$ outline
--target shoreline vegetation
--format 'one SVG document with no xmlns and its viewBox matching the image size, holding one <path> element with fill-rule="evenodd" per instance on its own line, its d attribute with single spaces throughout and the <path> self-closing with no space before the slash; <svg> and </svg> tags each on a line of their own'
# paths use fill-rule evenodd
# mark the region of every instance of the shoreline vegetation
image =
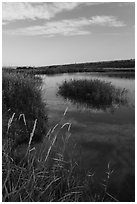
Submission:
<svg viewBox="0 0 137 204">
<path fill-rule="evenodd" d="M 46 104 L 42 101 L 41 90 L 41 79 L 33 75 L 28 74 L 16 73 L 9 73 L 4 70 L 2 74 L 2 103 L 3 125 L 3 138 L 4 140 L 7 134 L 7 126 L 9 118 L 14 114 L 14 121 L 12 125 L 14 127 L 12 132 L 8 132 L 8 136 L 13 140 L 15 144 L 14 145 L 20 144 L 29 141 L 29 134 L 32 129 L 34 121 L 37 117 L 38 121 L 37 126 L 33 140 L 37 142 L 41 141 L 42 137 L 46 134 L 47 130 L 47 125 L 48 117 L 45 108 Z M 26 122 L 24 124 L 24 122 L 26 118 Z"/>
<path fill-rule="evenodd" d="M 61 65 L 42 66 L 37 67 L 29 66 L 24 66 L 12 68 L 13 67 L 5 67 L 5 69 L 6 69 L 11 72 L 11 71 L 16 72 L 25 72 L 33 74 L 54 74 L 67 73 L 86 72 L 111 72 L 115 71 L 120 72 L 125 72 L 134 73 L 135 71 L 135 59 L 132 59 L 128 60 L 124 60 L 106 61 L 82 63 L 67 64 Z"/>
<path fill-rule="evenodd" d="M 90 171 L 85 172 L 81 172 L 80 166 L 76 161 L 72 153 L 71 157 L 66 157 L 67 150 L 66 150 L 69 144 L 70 130 L 70 123 L 69 125 L 63 139 L 61 141 L 60 138 L 61 131 L 67 124 L 58 124 L 58 128 L 56 131 L 57 125 L 51 129 L 44 137 L 43 144 L 41 142 L 39 149 L 39 153 L 35 146 L 31 144 L 36 128 L 37 120 L 35 120 L 27 147 L 24 156 L 17 162 L 13 156 L 10 151 L 10 144 L 5 142 L 2 153 L 3 164 L 2 168 L 3 172 L 2 187 L 3 202 L 109 202 L 118 202 L 118 200 L 109 192 L 109 188 L 111 176 L 113 172 L 111 168 L 109 162 L 104 175 L 102 185 L 103 187 L 96 189 L 94 182 L 94 173 Z M 10 128 L 12 129 L 13 116 L 9 120 L 11 121 Z M 66 113 L 65 110 L 64 117 Z"/>
</svg>

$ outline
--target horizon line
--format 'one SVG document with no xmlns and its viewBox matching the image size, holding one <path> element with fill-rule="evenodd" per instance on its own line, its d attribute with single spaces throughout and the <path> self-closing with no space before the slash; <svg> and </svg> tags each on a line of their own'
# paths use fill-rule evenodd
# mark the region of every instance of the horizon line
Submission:
<svg viewBox="0 0 137 204">
<path fill-rule="evenodd" d="M 92 61 L 80 62 L 68 63 L 58 64 L 44 65 L 36 65 L 38 66 L 32 65 L 2 65 L 2 68 L 7 67 L 40 67 L 47 66 L 45 67 L 54 66 L 71 65 L 78 64 L 92 63 L 107 62 L 114 61 L 118 61 L 131 60 L 135 60 L 135 58 L 129 58 L 131 59 L 127 58 L 129 59 L 120 59 L 106 60 Z"/>
</svg>

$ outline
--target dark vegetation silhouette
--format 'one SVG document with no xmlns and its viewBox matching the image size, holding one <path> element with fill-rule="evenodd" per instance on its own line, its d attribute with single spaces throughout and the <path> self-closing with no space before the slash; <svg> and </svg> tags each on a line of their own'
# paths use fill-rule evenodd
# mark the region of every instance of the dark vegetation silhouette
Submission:
<svg viewBox="0 0 137 204">
<path fill-rule="evenodd" d="M 86 72 L 110 72 L 114 71 L 121 72 L 128 72 L 130 73 L 135 71 L 135 60 L 133 59 L 129 59 L 131 60 L 123 60 L 107 61 L 83 63 L 79 63 L 69 64 L 59 65 L 45 66 L 33 67 L 29 66 L 25 66 L 19 67 L 12 69 L 13 72 L 25 72 L 35 74 L 52 74 L 67 73 Z M 8 71 L 11 71 L 11 67 L 10 70 Z"/>
<path fill-rule="evenodd" d="M 17 119 L 13 122 L 12 126 L 14 126 L 14 127 L 8 136 L 14 141 L 15 145 L 30 141 L 29 140 L 30 136 L 29 134 L 32 129 L 35 119 L 38 119 L 37 128 L 35 132 L 35 134 L 33 138 L 33 141 L 37 142 L 41 141 L 42 137 L 46 134 L 47 130 L 47 114 L 45 109 L 45 105 L 42 100 L 41 93 L 41 80 L 33 75 L 31 75 L 20 73 L 8 73 L 5 71 L 3 71 L 2 78 L 2 100 L 3 110 L 2 108 L 3 116 L 3 137 L 5 138 L 6 136 L 8 120 L 14 114 L 16 115 L 13 117 Z M 24 119 L 24 115 L 26 119 L 26 123 L 25 125 L 23 121 Z"/>
<path fill-rule="evenodd" d="M 115 105 L 117 105 L 126 104 L 127 102 L 126 96 L 127 90 L 118 88 L 116 88 L 109 82 L 101 81 L 97 79 L 91 80 L 83 80 L 79 79 L 81 80 L 75 80 L 65 81 L 59 86 L 59 90 L 58 93 L 66 99 L 70 99 L 71 101 L 75 103 L 76 102 L 87 105 L 89 107 L 99 109 L 104 109 L 104 110 Z"/>
</svg>

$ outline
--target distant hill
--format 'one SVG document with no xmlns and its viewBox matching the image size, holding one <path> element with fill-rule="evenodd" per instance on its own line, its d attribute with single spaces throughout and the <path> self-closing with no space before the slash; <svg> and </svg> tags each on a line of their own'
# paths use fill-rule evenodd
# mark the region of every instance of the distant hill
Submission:
<svg viewBox="0 0 137 204">
<path fill-rule="evenodd" d="M 26 72 L 37 74 L 49 74 L 66 73 L 85 72 L 97 72 L 116 71 L 135 71 L 135 59 L 132 59 L 128 60 L 123 60 L 107 61 L 93 62 L 83 63 L 67 64 L 61 65 L 43 66 L 35 67 L 27 66 L 17 67 L 16 69 L 17 71 Z"/>
</svg>

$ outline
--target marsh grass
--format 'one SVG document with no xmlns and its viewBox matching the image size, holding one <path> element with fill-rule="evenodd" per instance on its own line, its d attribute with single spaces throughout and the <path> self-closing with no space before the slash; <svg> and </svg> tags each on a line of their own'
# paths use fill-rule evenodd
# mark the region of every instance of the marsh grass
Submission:
<svg viewBox="0 0 137 204">
<path fill-rule="evenodd" d="M 66 99 L 70 99 L 72 102 L 77 103 L 84 104 L 90 107 L 98 109 L 105 109 L 113 106 L 114 105 L 118 104 L 118 105 L 127 103 L 126 94 L 127 94 L 127 90 L 118 88 L 116 88 L 110 83 L 112 82 L 107 82 L 96 79 L 92 80 L 76 80 L 64 81 L 59 87 L 58 93 Z"/>
<path fill-rule="evenodd" d="M 15 148 L 11 155 L 10 141 L 6 140 L 3 146 L 3 183 L 2 188 L 3 202 L 62 202 L 99 201 L 118 201 L 109 192 L 108 185 L 110 177 L 112 171 L 108 163 L 108 170 L 106 173 L 106 178 L 102 184 L 101 191 L 94 191 L 94 174 L 90 171 L 83 174 L 80 169 L 79 165 L 73 156 L 69 157 L 67 154 L 67 148 L 69 144 L 71 134 L 70 130 L 71 124 L 67 123 L 62 124 L 63 119 L 55 126 L 48 131 L 38 149 L 36 149 L 32 142 L 37 126 L 37 118 L 34 122 L 33 127 L 30 133 L 29 141 L 25 150 L 23 154 L 21 155 L 20 160 L 16 161 L 16 150 Z M 13 117 L 9 119 L 10 123 L 10 128 L 12 128 Z M 67 127 L 67 128 L 62 138 L 61 131 Z"/>
<path fill-rule="evenodd" d="M 44 134 L 46 134 L 47 128 L 47 115 L 45 109 L 45 105 L 42 100 L 41 93 L 41 82 L 40 78 L 38 78 L 32 75 L 28 74 L 16 73 L 3 71 L 2 78 L 2 95 L 3 125 L 2 123 L 3 131 L 3 140 L 7 135 L 7 126 L 9 117 L 13 119 L 12 120 L 12 129 L 8 128 L 8 133 L 8 137 L 12 138 L 15 142 L 15 143 L 19 143 L 28 142 L 29 138 L 29 133 L 31 130 L 36 117 L 38 119 L 37 126 L 33 140 L 37 142 L 41 140 Z M 14 117 L 12 118 L 11 115 L 12 117 L 14 113 Z"/>
</svg>

